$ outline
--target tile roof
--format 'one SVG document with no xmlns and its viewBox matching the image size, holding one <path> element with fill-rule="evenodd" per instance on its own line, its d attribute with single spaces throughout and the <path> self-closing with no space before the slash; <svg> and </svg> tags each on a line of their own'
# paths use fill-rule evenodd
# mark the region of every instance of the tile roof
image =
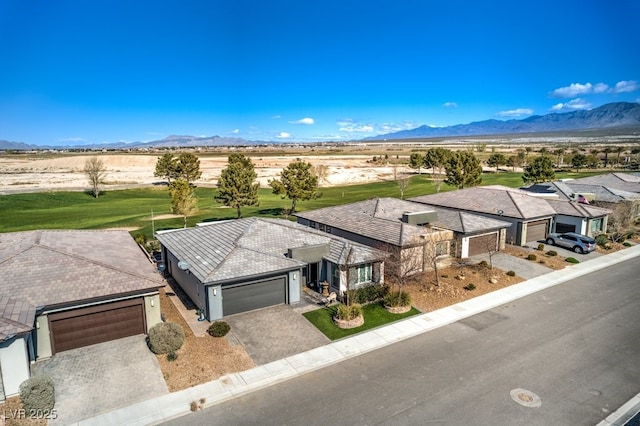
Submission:
<svg viewBox="0 0 640 426">
<path fill-rule="evenodd" d="M 363 236 L 395 245 L 405 246 L 413 244 L 417 235 L 425 234 L 432 231 L 422 226 L 412 225 L 402 222 L 403 213 L 414 213 L 432 211 L 436 213 L 436 219 L 431 225 L 440 228 L 466 234 L 508 227 L 511 223 L 464 212 L 455 211 L 434 206 L 427 207 L 422 204 L 393 198 L 376 198 L 354 203 L 330 207 L 299 213 L 297 216 Z"/>
<path fill-rule="evenodd" d="M 496 215 L 500 214 L 506 217 L 527 220 L 552 216 L 556 213 L 546 200 L 532 196 L 524 191 L 500 186 L 476 187 L 410 198 L 409 201 L 472 212 Z"/>
<path fill-rule="evenodd" d="M 0 234 L 0 293 L 20 299 L 38 308 L 118 295 L 157 289 L 163 282 L 139 247 L 126 231 L 90 231 L 66 230 L 62 231 L 42 230 Z"/>
<path fill-rule="evenodd" d="M 612 213 L 612 211 L 610 210 L 594 206 L 588 204 L 584 204 L 572 201 L 558 200 L 547 200 L 558 214 L 584 218 L 589 218 L 602 217 Z"/>
<path fill-rule="evenodd" d="M 531 186 L 519 188 L 524 191 L 529 192 L 536 194 L 547 195 L 557 195 L 559 200 L 572 200 L 574 192 L 567 183 L 558 181 L 559 182 L 548 182 L 532 184 Z"/>
<path fill-rule="evenodd" d="M 599 185 L 613 189 L 639 193 L 640 191 L 640 177 L 634 174 L 624 173 L 608 173 L 606 174 L 598 175 L 575 179 L 570 183 L 595 185 Z"/>
<path fill-rule="evenodd" d="M 157 234 L 158 240 L 179 259 L 189 262 L 189 269 L 202 283 L 210 283 L 297 268 L 304 266 L 304 262 L 287 257 L 288 249 L 307 245 L 328 244 L 330 251 L 324 258 L 336 264 L 343 264 L 349 247 L 355 248 L 350 263 L 361 263 L 384 259 L 384 255 L 376 250 L 285 220 L 260 218 L 256 217 L 229 221 L 215 222 L 194 228 L 179 229 Z"/>
<path fill-rule="evenodd" d="M 31 331 L 34 325 L 35 317 L 36 307 L 23 300 L 10 297 L 3 294 L 0 298 L 0 342 L 9 339 L 16 335 L 27 333 Z"/>
<path fill-rule="evenodd" d="M 640 193 L 626 191 L 600 185 L 582 184 L 571 182 L 567 185 L 576 193 L 591 193 L 595 195 L 595 200 L 597 201 L 617 203 L 627 200 L 640 200 Z"/>
</svg>

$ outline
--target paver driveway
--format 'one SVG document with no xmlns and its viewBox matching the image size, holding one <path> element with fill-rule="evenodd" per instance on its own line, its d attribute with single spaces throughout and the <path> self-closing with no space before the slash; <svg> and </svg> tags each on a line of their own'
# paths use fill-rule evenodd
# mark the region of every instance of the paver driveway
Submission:
<svg viewBox="0 0 640 426">
<path fill-rule="evenodd" d="M 56 398 L 55 407 L 59 417 L 52 423 L 66 425 L 119 408 L 169 393 L 156 358 L 147 347 L 144 335 L 138 335 L 63 352 L 47 360 L 39 361 L 32 366 L 32 374 L 48 374 L 53 378 Z"/>
</svg>

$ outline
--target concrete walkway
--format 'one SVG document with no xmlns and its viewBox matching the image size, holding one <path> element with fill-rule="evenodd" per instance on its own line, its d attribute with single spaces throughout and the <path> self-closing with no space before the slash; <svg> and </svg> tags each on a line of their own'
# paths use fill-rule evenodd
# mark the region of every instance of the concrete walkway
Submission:
<svg viewBox="0 0 640 426">
<path fill-rule="evenodd" d="M 320 347 L 241 372 L 226 375 L 217 380 L 149 400 L 80 422 L 79 425 L 140 425 L 157 424 L 169 419 L 190 414 L 190 403 L 204 399 L 204 406 L 214 405 L 247 393 L 270 386 L 307 373 L 327 367 L 345 360 L 447 325 L 468 317 L 590 273 L 597 270 L 640 256 L 640 245 L 542 275 L 519 284 L 504 288 L 439 310 L 416 316 L 325 345 Z"/>
</svg>

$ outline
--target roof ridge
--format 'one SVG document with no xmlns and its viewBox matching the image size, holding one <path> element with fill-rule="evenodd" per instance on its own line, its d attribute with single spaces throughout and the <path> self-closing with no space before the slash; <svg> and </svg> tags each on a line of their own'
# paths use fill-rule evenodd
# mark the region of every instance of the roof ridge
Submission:
<svg viewBox="0 0 640 426">
<path fill-rule="evenodd" d="M 523 218 L 524 220 L 525 216 L 524 213 L 522 211 L 519 206 L 516 202 L 514 198 L 512 196 L 513 192 L 509 191 L 505 191 L 513 203 L 516 209 L 519 213 L 522 219 Z"/>
</svg>

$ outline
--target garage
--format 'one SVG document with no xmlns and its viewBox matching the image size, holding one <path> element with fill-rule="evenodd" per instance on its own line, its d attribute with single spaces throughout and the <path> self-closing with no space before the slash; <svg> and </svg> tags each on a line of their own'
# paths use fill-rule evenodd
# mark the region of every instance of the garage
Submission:
<svg viewBox="0 0 640 426">
<path fill-rule="evenodd" d="M 468 256 L 472 256 L 498 250 L 498 236 L 496 231 L 492 233 L 483 235 L 469 238 L 469 245 Z"/>
<path fill-rule="evenodd" d="M 548 226 L 549 222 L 548 220 L 541 220 L 539 221 L 527 222 L 527 228 L 526 241 L 543 241 L 546 239 Z"/>
<path fill-rule="evenodd" d="M 286 280 L 285 276 L 275 278 L 225 287 L 222 288 L 222 295 L 223 315 L 225 316 L 285 303 L 286 301 Z"/>
<path fill-rule="evenodd" d="M 555 232 L 558 233 L 562 233 L 575 232 L 576 230 L 576 226 L 572 224 L 558 223 L 556 223 L 556 228 Z"/>
<path fill-rule="evenodd" d="M 144 315 L 144 298 L 136 298 L 122 301 L 101 304 L 84 308 L 49 314 L 49 322 L 53 354 L 59 352 L 139 334 L 144 334 L 146 330 Z"/>
</svg>

